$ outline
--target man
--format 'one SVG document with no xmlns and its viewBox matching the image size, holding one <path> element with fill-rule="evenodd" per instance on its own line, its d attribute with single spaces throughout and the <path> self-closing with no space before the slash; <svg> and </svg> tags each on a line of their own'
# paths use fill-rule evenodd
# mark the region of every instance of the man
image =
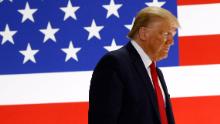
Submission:
<svg viewBox="0 0 220 124">
<path fill-rule="evenodd" d="M 170 46 L 174 44 L 173 38 L 179 25 L 177 19 L 167 10 L 157 7 L 148 7 L 141 10 L 136 17 L 133 27 L 127 36 L 132 40 L 130 42 L 120 49 L 106 54 L 99 62 L 96 67 L 92 76 L 90 88 L 88 120 L 89 124 L 175 124 L 171 106 L 169 94 L 161 71 L 155 67 L 155 62 L 167 57 Z"/>
</svg>

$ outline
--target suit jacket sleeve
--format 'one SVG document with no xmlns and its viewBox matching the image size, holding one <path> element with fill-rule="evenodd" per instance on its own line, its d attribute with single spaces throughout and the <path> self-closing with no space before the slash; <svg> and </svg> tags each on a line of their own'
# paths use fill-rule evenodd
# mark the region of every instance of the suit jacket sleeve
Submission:
<svg viewBox="0 0 220 124">
<path fill-rule="evenodd" d="M 117 62 L 115 58 L 112 55 L 108 54 L 103 57 L 97 65 L 95 69 L 94 70 L 93 75 L 91 80 L 89 96 L 89 105 L 88 120 L 89 124 L 117 124 L 117 122 L 119 115 L 121 107 L 123 88 L 122 81 L 121 81 L 117 67 Z"/>
</svg>

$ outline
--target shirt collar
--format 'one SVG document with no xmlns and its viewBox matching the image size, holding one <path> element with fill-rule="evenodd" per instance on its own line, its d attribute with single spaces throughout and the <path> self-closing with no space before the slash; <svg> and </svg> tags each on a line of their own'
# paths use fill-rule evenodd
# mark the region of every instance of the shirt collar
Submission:
<svg viewBox="0 0 220 124">
<path fill-rule="evenodd" d="M 148 68 L 152 62 L 152 60 L 150 58 L 144 51 L 140 46 L 140 45 L 133 40 L 131 40 L 131 42 L 135 49 L 136 49 L 142 60 L 146 69 L 148 69 Z"/>
</svg>

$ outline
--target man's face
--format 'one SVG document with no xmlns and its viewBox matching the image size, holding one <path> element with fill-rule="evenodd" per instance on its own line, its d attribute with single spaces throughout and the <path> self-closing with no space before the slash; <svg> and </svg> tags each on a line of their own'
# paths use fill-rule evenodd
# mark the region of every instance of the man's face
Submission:
<svg viewBox="0 0 220 124">
<path fill-rule="evenodd" d="M 170 46 L 174 44 L 174 42 L 173 38 L 176 33 L 176 28 L 172 28 L 168 22 L 162 21 L 158 21 L 154 23 L 153 23 L 147 32 L 148 33 L 146 41 L 144 41 L 144 43 L 145 47 L 148 52 L 149 53 L 154 56 L 153 57 L 154 61 L 157 61 L 165 58 L 169 55 L 168 54 Z"/>
</svg>

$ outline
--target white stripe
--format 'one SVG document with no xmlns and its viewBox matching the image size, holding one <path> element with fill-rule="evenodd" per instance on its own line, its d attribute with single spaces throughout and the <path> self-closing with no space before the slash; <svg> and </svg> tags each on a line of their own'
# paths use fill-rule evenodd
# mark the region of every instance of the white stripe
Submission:
<svg viewBox="0 0 220 124">
<path fill-rule="evenodd" d="M 163 72 L 171 97 L 184 97 L 201 96 L 205 96 L 220 95 L 220 65 L 206 65 L 204 66 L 187 66 L 171 67 L 161 68 Z"/>
<path fill-rule="evenodd" d="M 85 72 L 67 72 L 59 73 L 31 74 L 9 75 L 0 75 L 0 105 L 19 104 L 25 104 L 48 103 L 71 102 L 77 102 L 88 101 L 89 89 L 90 79 L 93 71 L 89 71 Z M 220 95 L 220 76 L 219 78 L 220 70 L 220 65 L 208 65 L 204 66 L 191 66 L 171 67 L 167 67 L 161 68 L 163 72 L 171 97 L 180 97 L 203 96 Z"/>
<path fill-rule="evenodd" d="M 220 3 L 216 3 L 218 4 L 210 4 L 192 5 L 188 5 L 178 6 L 178 18 L 180 22 L 181 27 L 179 30 L 179 36 L 185 36 L 200 35 L 219 34 L 220 34 Z"/>
<path fill-rule="evenodd" d="M 70 102 L 88 101 L 89 85 L 90 79 L 92 72 L 90 71 L 86 71 L 88 72 L 70 72 L 60 73 L 30 74 L 8 75 L 0 75 L 0 105 L 17 104 L 24 104 L 47 103 Z"/>
</svg>

